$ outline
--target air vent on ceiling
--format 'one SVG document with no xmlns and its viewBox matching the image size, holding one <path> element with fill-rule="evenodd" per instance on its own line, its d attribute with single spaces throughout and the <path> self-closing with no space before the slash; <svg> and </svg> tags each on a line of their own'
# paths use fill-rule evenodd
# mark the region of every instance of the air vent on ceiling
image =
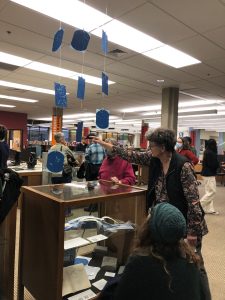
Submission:
<svg viewBox="0 0 225 300">
<path fill-rule="evenodd" d="M 8 71 L 14 71 L 18 69 L 20 67 L 18 66 L 13 65 L 0 62 L 0 69 Z"/>
<path fill-rule="evenodd" d="M 121 131 L 129 131 L 129 129 L 121 129 Z"/>
<path fill-rule="evenodd" d="M 120 57 L 128 53 L 122 50 L 117 48 L 118 49 L 114 49 L 108 52 L 109 55 L 116 57 Z"/>
</svg>

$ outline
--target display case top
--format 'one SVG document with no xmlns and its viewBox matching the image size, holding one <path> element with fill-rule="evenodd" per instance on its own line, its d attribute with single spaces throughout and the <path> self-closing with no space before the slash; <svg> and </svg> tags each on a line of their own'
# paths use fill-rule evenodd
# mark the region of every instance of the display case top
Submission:
<svg viewBox="0 0 225 300">
<path fill-rule="evenodd" d="M 30 187 L 23 187 L 24 191 L 28 190 L 42 195 L 57 201 L 86 200 L 96 199 L 96 202 L 101 201 L 101 198 L 107 198 L 111 196 L 110 198 L 117 195 L 121 196 L 126 196 L 132 194 L 140 194 L 145 192 L 145 189 L 143 189 L 126 185 L 117 185 L 109 181 L 101 180 L 100 181 L 84 182 L 74 182 L 65 184 L 49 185 Z"/>
</svg>

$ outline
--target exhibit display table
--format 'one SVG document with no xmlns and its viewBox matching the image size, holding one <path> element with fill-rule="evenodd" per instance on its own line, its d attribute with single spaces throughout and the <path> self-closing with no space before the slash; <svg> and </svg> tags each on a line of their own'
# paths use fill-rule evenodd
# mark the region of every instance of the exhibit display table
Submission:
<svg viewBox="0 0 225 300">
<path fill-rule="evenodd" d="M 116 185 L 111 182 L 101 180 L 88 187 L 86 182 L 74 182 L 69 184 L 57 185 L 51 185 L 31 187 L 22 187 L 23 193 L 23 199 L 21 212 L 20 235 L 19 272 L 19 291 L 18 289 L 19 300 L 24 299 L 24 287 L 26 287 L 36 300 L 62 299 L 63 271 L 64 264 L 65 220 L 65 210 L 69 208 L 73 210 L 75 215 L 79 210 L 82 216 L 85 211 L 81 208 L 93 203 L 98 203 L 98 217 L 105 215 L 125 222 L 130 221 L 138 225 L 142 223 L 146 216 L 146 190 L 124 185 Z M 122 249 L 118 249 L 118 254 L 121 250 Z"/>
</svg>

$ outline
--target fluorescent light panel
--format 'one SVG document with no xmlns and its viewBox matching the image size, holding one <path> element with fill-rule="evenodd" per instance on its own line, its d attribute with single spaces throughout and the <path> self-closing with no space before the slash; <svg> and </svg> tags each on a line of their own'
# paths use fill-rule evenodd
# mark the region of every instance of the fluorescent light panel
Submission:
<svg viewBox="0 0 225 300">
<path fill-rule="evenodd" d="M 81 77 L 85 78 L 86 82 L 89 83 L 102 86 L 102 79 L 99 77 L 95 77 L 90 75 L 82 74 L 69 70 L 38 62 L 26 60 L 26 59 L 14 55 L 10 55 L 6 53 L 2 52 L 0 52 L 0 61 L 6 63 L 14 65 L 18 65 L 25 68 L 45 73 L 77 80 L 78 80 L 78 76 L 83 76 Z M 115 82 L 109 80 L 108 83 L 109 85 L 115 83 Z"/>
<path fill-rule="evenodd" d="M 72 26 L 75 27 L 86 30 L 86 31 L 90 31 L 112 20 L 111 17 L 87 5 L 80 1 L 74 0 L 68 0 L 64 1 L 60 0 L 13 0 L 11 1 L 41 13 Z"/>
<path fill-rule="evenodd" d="M 183 52 L 163 43 L 144 33 L 128 25 L 110 17 L 107 15 L 77 0 L 67 0 L 66 3 L 61 0 L 47 0 L 43 1 L 31 0 L 11 0 L 11 1 L 41 13 L 75 27 L 81 28 L 87 31 L 92 31 L 93 34 L 101 37 L 102 33 L 102 29 L 107 33 L 109 41 L 117 44 L 137 52 L 173 67 L 178 68 L 193 64 L 200 63 L 200 61 Z"/>
<path fill-rule="evenodd" d="M 175 68 L 180 68 L 191 65 L 200 63 L 202 62 L 189 55 L 179 50 L 168 45 L 163 46 L 144 53 L 142 54 L 162 63 L 169 65 Z"/>
<path fill-rule="evenodd" d="M 0 107 L 13 108 L 17 106 L 12 105 L 0 104 Z"/>
<path fill-rule="evenodd" d="M 102 35 L 102 30 L 103 30 L 107 33 L 108 39 L 109 41 L 122 46 L 126 48 L 130 49 L 136 52 L 141 53 L 161 46 L 165 44 L 148 35 L 130 26 L 115 19 L 110 22 L 102 27 L 92 31 L 92 34 L 96 35 L 99 37 L 103 36 Z"/>
<path fill-rule="evenodd" d="M 10 82 L 5 81 L 1 80 L 0 81 L 0 86 L 8 87 L 18 89 L 26 90 L 34 92 L 44 93 L 54 95 L 55 93 L 55 91 L 53 90 L 40 88 L 32 86 L 26 85 Z"/>
<path fill-rule="evenodd" d="M 10 100 L 23 102 L 32 103 L 38 102 L 38 100 L 24 98 L 11 96 L 5 95 L 0 95 L 1 100 L 2 99 L 5 99 Z"/>
</svg>

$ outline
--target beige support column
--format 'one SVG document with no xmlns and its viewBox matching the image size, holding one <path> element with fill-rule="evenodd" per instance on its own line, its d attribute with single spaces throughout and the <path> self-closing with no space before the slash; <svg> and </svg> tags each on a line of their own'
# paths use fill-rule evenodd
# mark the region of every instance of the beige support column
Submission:
<svg viewBox="0 0 225 300">
<path fill-rule="evenodd" d="M 174 130 L 176 134 L 177 133 L 178 115 L 178 108 L 179 92 L 179 88 L 173 87 L 166 87 L 168 88 L 163 88 L 162 93 L 162 100 L 161 119 L 161 127 L 171 129 Z"/>
</svg>

